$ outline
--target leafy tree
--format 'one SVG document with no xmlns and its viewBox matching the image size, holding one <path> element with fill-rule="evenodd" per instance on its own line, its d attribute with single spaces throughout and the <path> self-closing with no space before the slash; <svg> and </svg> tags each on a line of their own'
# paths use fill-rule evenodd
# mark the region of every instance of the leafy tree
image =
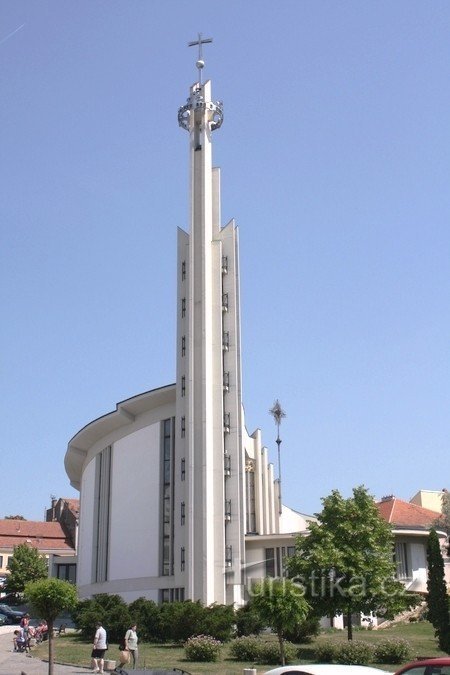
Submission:
<svg viewBox="0 0 450 675">
<path fill-rule="evenodd" d="M 428 619 L 435 629 L 435 634 L 438 639 L 439 647 L 442 650 L 450 654 L 450 626 L 449 603 L 445 578 L 444 563 L 440 547 L 439 538 L 434 528 L 430 530 L 427 545 L 427 553 L 428 575 L 427 586 L 428 596 L 427 600 L 428 608 Z"/>
<path fill-rule="evenodd" d="M 8 515 L 10 516 L 5 516 L 5 519 L 18 520 L 23 521 L 27 520 L 21 515 Z"/>
<path fill-rule="evenodd" d="M 285 664 L 284 635 L 288 630 L 292 630 L 307 617 L 310 608 L 303 595 L 302 591 L 292 580 L 285 578 L 266 578 L 260 582 L 257 582 L 252 588 L 252 598 L 251 602 L 253 609 L 260 617 L 263 622 L 277 633 L 279 645 L 281 666 Z"/>
<path fill-rule="evenodd" d="M 24 543 L 14 547 L 13 554 L 9 559 L 7 567 L 10 573 L 6 582 L 6 591 L 9 593 L 24 593 L 25 585 L 29 582 L 48 578 L 48 565 L 45 557 L 40 554 L 38 550 Z"/>
<path fill-rule="evenodd" d="M 394 579 L 396 570 L 393 558 L 393 536 L 389 524 L 381 518 L 375 503 L 363 485 L 353 489 L 353 497 L 345 500 L 337 490 L 322 499 L 323 509 L 317 516 L 319 522 L 310 524 L 309 536 L 297 538 L 295 555 L 288 560 L 289 575 L 302 585 L 306 598 L 317 614 L 332 616 L 339 614 L 346 616 L 348 640 L 353 639 L 352 614 L 357 612 L 374 613 L 382 616 L 391 617 L 400 611 L 417 604 L 419 599 L 411 594 L 407 595 L 402 584 Z"/>
<path fill-rule="evenodd" d="M 76 588 L 68 582 L 54 578 L 48 578 L 27 583 L 25 587 L 25 593 L 32 606 L 37 612 L 41 616 L 47 621 L 48 629 L 48 646 L 49 650 L 48 675 L 53 675 L 54 669 L 54 643 L 53 630 L 54 622 L 59 614 L 64 611 L 69 611 L 76 605 L 77 599 Z"/>
</svg>

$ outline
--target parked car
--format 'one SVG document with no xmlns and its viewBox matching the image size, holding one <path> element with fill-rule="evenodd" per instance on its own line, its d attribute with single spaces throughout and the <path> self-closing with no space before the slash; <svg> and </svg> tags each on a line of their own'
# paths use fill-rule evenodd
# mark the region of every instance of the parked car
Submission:
<svg viewBox="0 0 450 675">
<path fill-rule="evenodd" d="M 0 612 L 5 615 L 9 618 L 11 623 L 15 624 L 19 624 L 21 620 L 24 615 L 24 612 L 17 611 L 12 609 L 9 605 L 0 603 Z"/>
<path fill-rule="evenodd" d="M 387 675 L 386 671 L 376 668 L 364 666 L 354 665 L 328 664 L 300 664 L 298 665 L 290 665 L 279 667 L 266 671 L 265 675 L 378 675 L 382 674 Z M 411 675 L 420 675 L 415 673 Z"/>
<path fill-rule="evenodd" d="M 10 625 L 11 623 L 11 621 L 5 614 L 1 613 L 0 614 L 0 626 L 5 625 Z"/>
<path fill-rule="evenodd" d="M 407 664 L 395 672 L 395 675 L 450 675 L 450 657 L 438 657 L 440 658 L 420 659 Z"/>
</svg>

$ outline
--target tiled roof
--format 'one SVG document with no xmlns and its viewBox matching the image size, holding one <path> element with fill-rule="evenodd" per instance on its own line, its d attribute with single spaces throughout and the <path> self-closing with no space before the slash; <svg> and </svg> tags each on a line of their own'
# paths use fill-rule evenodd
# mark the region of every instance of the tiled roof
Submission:
<svg viewBox="0 0 450 675">
<path fill-rule="evenodd" d="M 20 544 L 27 543 L 31 546 L 42 551 L 46 551 L 56 549 L 70 551 L 75 551 L 66 537 L 60 523 L 56 522 L 27 521 L 7 519 L 2 519 L 0 522 L 0 549 L 11 548 Z"/>
<path fill-rule="evenodd" d="M 394 497 L 390 497 L 381 501 L 376 504 L 382 518 L 394 526 L 416 528 L 422 529 L 431 527 L 439 517 L 440 513 L 425 508 L 415 504 L 398 499 Z"/>
<path fill-rule="evenodd" d="M 73 512 L 78 515 L 79 512 L 80 500 L 75 498 L 62 498 L 64 502 L 68 504 L 69 509 Z"/>
</svg>

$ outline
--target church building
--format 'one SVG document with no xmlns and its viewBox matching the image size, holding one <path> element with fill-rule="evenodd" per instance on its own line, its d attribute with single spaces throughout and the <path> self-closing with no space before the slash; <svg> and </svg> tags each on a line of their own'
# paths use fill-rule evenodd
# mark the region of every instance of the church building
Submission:
<svg viewBox="0 0 450 675">
<path fill-rule="evenodd" d="M 213 102 L 210 80 L 202 84 L 202 36 L 198 40 L 198 81 L 191 87 L 186 104 L 179 108 L 178 121 L 188 140 L 190 159 L 190 228 L 178 230 L 177 295 L 176 383 L 142 393 L 117 404 L 114 411 L 87 424 L 70 440 L 64 462 L 71 484 L 80 491 L 80 512 L 77 581 L 80 598 L 106 592 L 120 594 L 128 603 L 141 596 L 159 602 L 189 599 L 210 603 L 244 604 L 251 579 L 282 574 L 284 557 L 293 553 L 297 533 L 306 531 L 309 518 L 281 505 L 279 480 L 275 475 L 259 430 L 247 433 L 242 404 L 238 230 L 233 220 L 222 226 L 220 202 L 220 170 L 212 165 L 212 140 L 224 121 L 222 102 Z"/>
</svg>

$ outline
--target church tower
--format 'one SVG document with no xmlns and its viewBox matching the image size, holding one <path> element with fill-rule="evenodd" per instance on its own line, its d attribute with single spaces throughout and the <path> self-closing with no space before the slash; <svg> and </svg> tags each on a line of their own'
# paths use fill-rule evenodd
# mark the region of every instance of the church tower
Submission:
<svg viewBox="0 0 450 675">
<path fill-rule="evenodd" d="M 222 228 L 220 209 L 220 169 L 212 167 L 212 138 L 223 122 L 222 102 L 212 102 L 210 80 L 202 84 L 202 45 L 212 40 L 203 40 L 200 35 L 198 41 L 191 43 L 199 48 L 197 64 L 199 79 L 191 88 L 187 103 L 178 110 L 179 125 L 188 132 L 190 164 L 190 232 L 178 231 L 177 376 L 175 446 L 185 480 L 180 483 L 184 527 L 175 531 L 174 552 L 179 548 L 184 556 L 186 573 L 185 588 L 186 597 L 206 603 L 242 603 L 242 569 L 245 562 L 245 473 L 242 414 L 238 250 L 237 231 L 233 220 Z"/>
</svg>

